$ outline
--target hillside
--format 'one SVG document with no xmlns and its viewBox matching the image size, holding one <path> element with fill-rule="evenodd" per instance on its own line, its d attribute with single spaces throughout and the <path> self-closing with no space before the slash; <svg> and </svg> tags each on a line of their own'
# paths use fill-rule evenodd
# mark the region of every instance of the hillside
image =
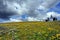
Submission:
<svg viewBox="0 0 60 40">
<path fill-rule="evenodd" d="M 54 22 L 19 22 L 5 23 L 0 23 L 0 40 L 60 40 L 60 22 L 56 21 Z"/>
</svg>

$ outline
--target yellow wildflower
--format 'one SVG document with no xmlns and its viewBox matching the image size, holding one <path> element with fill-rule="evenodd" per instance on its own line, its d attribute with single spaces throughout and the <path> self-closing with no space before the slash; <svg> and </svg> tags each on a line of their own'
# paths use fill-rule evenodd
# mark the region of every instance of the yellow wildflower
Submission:
<svg viewBox="0 0 60 40">
<path fill-rule="evenodd" d="M 48 36 L 48 34 L 45 34 L 45 36 Z"/>
<path fill-rule="evenodd" d="M 0 40 L 3 38 L 1 37 L 0 37 Z"/>
<path fill-rule="evenodd" d="M 52 35 L 52 39 L 55 39 L 57 37 L 53 36 Z"/>
<path fill-rule="evenodd" d="M 48 30 L 53 30 L 53 28 L 48 28 Z"/>
<path fill-rule="evenodd" d="M 57 39 L 59 36 L 60 38 L 60 34 L 56 34 Z"/>
</svg>

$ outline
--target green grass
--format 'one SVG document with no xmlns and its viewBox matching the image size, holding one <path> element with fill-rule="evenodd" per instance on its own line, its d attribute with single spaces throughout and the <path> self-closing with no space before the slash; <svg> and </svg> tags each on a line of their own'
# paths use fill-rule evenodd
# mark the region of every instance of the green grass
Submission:
<svg viewBox="0 0 60 40">
<path fill-rule="evenodd" d="M 52 22 L 19 22 L 5 23 L 0 23 L 0 40 L 60 40 L 60 22 L 59 21 L 56 21 Z"/>
</svg>

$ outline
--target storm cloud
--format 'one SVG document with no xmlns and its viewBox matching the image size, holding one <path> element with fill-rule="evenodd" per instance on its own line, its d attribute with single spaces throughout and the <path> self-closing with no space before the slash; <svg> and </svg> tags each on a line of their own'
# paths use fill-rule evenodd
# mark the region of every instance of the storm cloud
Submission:
<svg viewBox="0 0 60 40">
<path fill-rule="evenodd" d="M 0 18 L 6 20 L 10 20 L 11 16 L 17 15 L 21 15 L 20 16 L 24 14 L 28 15 L 29 16 L 25 19 L 28 20 L 29 17 L 35 18 L 39 19 L 37 18 L 43 18 L 41 17 L 46 16 L 46 14 L 47 10 L 53 6 L 55 6 L 58 2 L 60 0 L 0 0 Z"/>
<path fill-rule="evenodd" d="M 7 2 L 4 0 L 0 0 L 0 18 L 7 20 L 11 17 L 10 16 L 17 14 L 16 13 L 13 9 L 9 8 Z M 12 6 L 12 5 L 11 4 L 11 6 Z"/>
</svg>

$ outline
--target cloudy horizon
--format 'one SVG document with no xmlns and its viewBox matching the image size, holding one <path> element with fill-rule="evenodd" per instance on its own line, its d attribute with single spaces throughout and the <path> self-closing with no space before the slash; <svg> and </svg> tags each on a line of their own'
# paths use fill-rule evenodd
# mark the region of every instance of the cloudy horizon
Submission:
<svg viewBox="0 0 60 40">
<path fill-rule="evenodd" d="M 17 22 L 30 21 L 41 21 L 39 20 L 44 19 L 51 16 L 52 14 L 52 16 L 56 16 L 58 19 L 59 21 L 60 19 L 60 11 L 59 13 L 60 9 L 60 1 L 58 0 L 0 0 L 0 22 Z"/>
</svg>

